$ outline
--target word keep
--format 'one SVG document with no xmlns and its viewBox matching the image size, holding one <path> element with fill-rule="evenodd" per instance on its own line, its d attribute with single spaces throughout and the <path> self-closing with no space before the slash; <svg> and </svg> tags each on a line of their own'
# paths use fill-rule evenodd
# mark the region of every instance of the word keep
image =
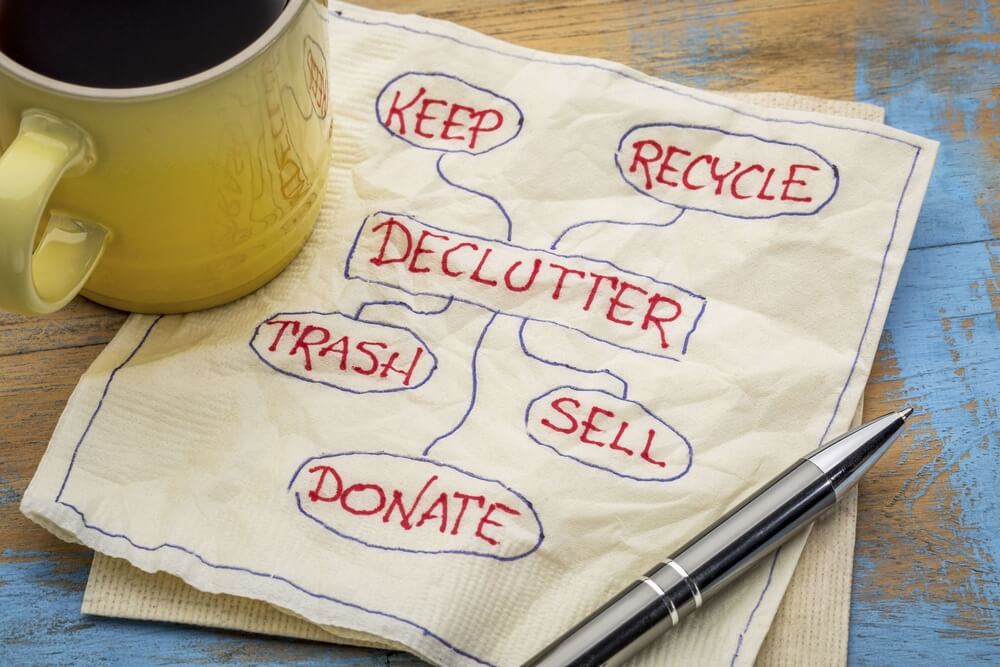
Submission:
<svg viewBox="0 0 1000 667">
<path fill-rule="evenodd" d="M 391 100 L 383 119 L 386 128 L 402 137 L 415 135 L 427 139 L 439 139 L 470 150 L 476 149 L 481 134 L 496 132 L 504 126 L 505 118 L 501 110 L 493 108 L 478 108 L 447 99 L 431 97 L 423 85 L 415 92 L 404 93 L 401 89 L 393 89 Z"/>
</svg>

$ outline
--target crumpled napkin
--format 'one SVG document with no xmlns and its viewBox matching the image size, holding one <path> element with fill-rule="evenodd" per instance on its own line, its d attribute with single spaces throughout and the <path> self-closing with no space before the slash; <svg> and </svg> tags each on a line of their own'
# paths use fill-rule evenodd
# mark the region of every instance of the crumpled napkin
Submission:
<svg viewBox="0 0 1000 667">
<path fill-rule="evenodd" d="M 199 589 L 264 600 L 320 624 L 409 649 L 438 664 L 516 665 L 829 434 L 846 429 L 861 392 L 933 163 L 937 144 L 880 125 L 815 114 L 767 110 L 644 76 L 620 65 L 523 50 L 437 21 L 385 14 L 338 4 L 331 9 L 333 164 L 327 200 L 311 242 L 284 274 L 258 293 L 223 308 L 185 316 L 134 316 L 81 379 L 22 503 L 22 511 L 54 532 L 149 571 L 167 571 Z M 650 650 L 641 663 L 750 664 L 788 579 L 762 566 Z"/>
</svg>

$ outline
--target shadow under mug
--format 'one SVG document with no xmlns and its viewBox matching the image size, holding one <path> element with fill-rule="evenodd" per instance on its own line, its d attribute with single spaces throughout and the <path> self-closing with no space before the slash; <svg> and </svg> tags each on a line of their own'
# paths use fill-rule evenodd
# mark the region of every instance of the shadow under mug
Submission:
<svg viewBox="0 0 1000 667">
<path fill-rule="evenodd" d="M 66 83 L 40 75 L 0 53 L 0 146 L 7 146 L 0 159 L 0 309 L 23 313 L 50 313 L 66 305 L 78 292 L 102 304 L 133 312 L 166 313 L 197 310 L 225 303 L 252 292 L 276 276 L 296 255 L 310 233 L 322 203 L 330 156 L 331 122 L 327 96 L 327 11 L 324 1 L 289 0 L 274 22 L 249 46 L 218 65 L 173 82 L 134 88 L 96 88 Z"/>
</svg>

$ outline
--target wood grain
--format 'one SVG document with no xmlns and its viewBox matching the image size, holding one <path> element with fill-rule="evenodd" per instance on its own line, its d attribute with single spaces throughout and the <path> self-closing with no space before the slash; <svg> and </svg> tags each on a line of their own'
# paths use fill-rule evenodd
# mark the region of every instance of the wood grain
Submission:
<svg viewBox="0 0 1000 667">
<path fill-rule="evenodd" d="M 531 48 L 612 59 L 680 83 L 716 89 L 752 91 L 781 90 L 827 97 L 871 101 L 887 107 L 887 123 L 941 140 L 942 149 L 866 393 L 867 417 L 907 404 L 917 409 L 916 426 L 861 485 L 850 660 L 853 665 L 937 665 L 945 654 L 953 665 L 1000 663 L 1000 576 L 995 558 L 1000 551 L 1000 279 L 1000 119 L 1000 4 L 984 2 L 820 1 L 703 2 L 498 0 L 490 3 L 467 0 L 388 0 L 364 5 L 446 19 Z M 0 314 L 0 630 L 0 662 L 7 664 L 190 663 L 371 665 L 416 663 L 406 656 L 223 633 L 203 629 L 82 617 L 78 609 L 90 561 L 86 551 L 59 541 L 21 516 L 16 506 L 77 379 L 124 320 L 124 315 L 79 299 L 60 313 L 43 319 Z"/>
</svg>

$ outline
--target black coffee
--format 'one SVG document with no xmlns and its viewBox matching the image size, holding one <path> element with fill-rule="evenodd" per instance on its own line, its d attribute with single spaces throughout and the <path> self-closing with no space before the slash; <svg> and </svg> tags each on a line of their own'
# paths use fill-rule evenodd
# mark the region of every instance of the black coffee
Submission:
<svg viewBox="0 0 1000 667">
<path fill-rule="evenodd" d="M 203 71 L 226 60 L 249 45 L 272 25 L 288 0 L 0 0 L 0 51 L 30 70 L 64 82 L 93 87 L 124 88 L 152 85 L 177 80 Z"/>
</svg>

